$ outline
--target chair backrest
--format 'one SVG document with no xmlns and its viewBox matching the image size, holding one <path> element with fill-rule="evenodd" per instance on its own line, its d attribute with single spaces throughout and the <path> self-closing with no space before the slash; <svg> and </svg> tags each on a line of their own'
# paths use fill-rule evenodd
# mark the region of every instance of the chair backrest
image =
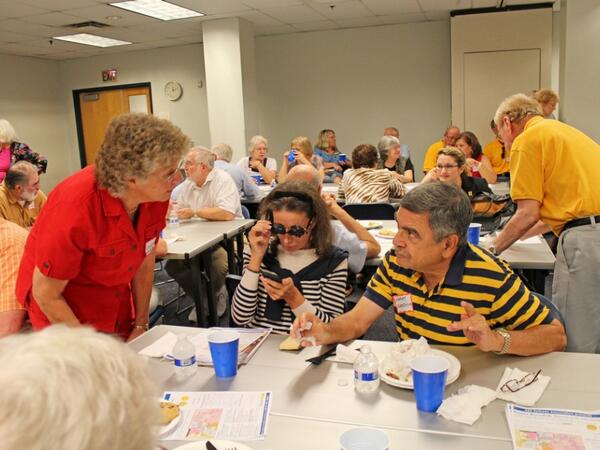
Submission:
<svg viewBox="0 0 600 450">
<path fill-rule="evenodd" d="M 242 204 L 241 207 L 242 214 L 244 219 L 249 219 L 251 218 L 250 213 L 248 209 L 245 205 Z"/>
<path fill-rule="evenodd" d="M 346 204 L 342 207 L 352 217 L 359 220 L 394 220 L 396 211 L 393 205 L 386 203 L 355 203 L 353 204 Z"/>
<path fill-rule="evenodd" d="M 233 318 L 231 316 L 231 305 L 233 298 L 235 292 L 240 282 L 242 277 L 239 275 L 231 274 L 227 274 L 225 280 L 225 284 L 228 295 L 228 302 L 227 309 L 229 312 L 228 322 L 229 326 L 234 326 Z"/>
<path fill-rule="evenodd" d="M 537 292 L 532 293 L 539 299 L 541 303 L 549 309 L 551 314 L 553 318 L 559 320 L 565 329 L 566 327 L 565 321 L 562 314 L 556 305 L 552 301 L 541 294 Z"/>
</svg>

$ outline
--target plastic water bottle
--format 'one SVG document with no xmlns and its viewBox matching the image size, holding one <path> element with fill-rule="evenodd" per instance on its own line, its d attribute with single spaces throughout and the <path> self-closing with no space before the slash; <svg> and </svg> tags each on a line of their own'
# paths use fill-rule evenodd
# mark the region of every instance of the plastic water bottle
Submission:
<svg viewBox="0 0 600 450">
<path fill-rule="evenodd" d="M 379 363 L 377 357 L 372 353 L 369 345 L 365 344 L 360 349 L 360 353 L 354 363 L 354 381 L 356 392 L 363 394 L 370 394 L 377 390 L 379 383 Z"/>
<path fill-rule="evenodd" d="M 180 223 L 179 218 L 177 214 L 178 210 L 178 205 L 175 203 L 173 203 L 170 210 L 168 220 L 168 228 L 174 228 L 178 227 Z"/>
<path fill-rule="evenodd" d="M 179 335 L 176 343 L 172 351 L 174 366 L 174 371 L 176 379 L 183 380 L 193 375 L 197 369 L 195 351 L 194 347 L 186 335 Z"/>
</svg>

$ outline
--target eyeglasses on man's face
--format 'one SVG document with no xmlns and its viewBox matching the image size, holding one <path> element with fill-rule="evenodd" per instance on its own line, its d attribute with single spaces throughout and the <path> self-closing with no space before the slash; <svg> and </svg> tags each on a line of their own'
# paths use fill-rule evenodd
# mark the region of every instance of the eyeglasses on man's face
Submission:
<svg viewBox="0 0 600 450">
<path fill-rule="evenodd" d="M 539 375 L 542 369 L 540 369 L 536 372 L 532 372 L 528 373 L 519 379 L 511 379 L 506 382 L 501 386 L 500 390 L 505 393 L 512 393 L 517 392 L 526 387 L 537 381 Z"/>
<path fill-rule="evenodd" d="M 284 225 L 277 223 L 273 223 L 271 229 L 272 233 L 279 235 L 284 235 L 286 234 L 290 236 L 297 237 L 301 237 L 308 233 L 308 227 L 304 227 L 297 225 L 293 225 L 287 229 Z"/>
<path fill-rule="evenodd" d="M 452 164 L 443 165 L 440 164 L 436 165 L 437 169 L 441 171 L 441 170 L 445 170 L 444 169 L 449 171 L 455 168 L 459 167 L 458 164 L 450 165 Z"/>
</svg>

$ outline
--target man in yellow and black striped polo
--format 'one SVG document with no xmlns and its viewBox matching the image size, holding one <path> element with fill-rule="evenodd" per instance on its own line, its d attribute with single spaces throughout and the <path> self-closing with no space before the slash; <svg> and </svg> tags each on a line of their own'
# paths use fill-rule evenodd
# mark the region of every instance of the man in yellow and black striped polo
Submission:
<svg viewBox="0 0 600 450">
<path fill-rule="evenodd" d="M 482 350 L 523 355 L 539 354 L 565 349 L 566 338 L 563 326 L 541 302 L 521 282 L 504 261 L 498 259 L 485 250 L 467 243 L 466 236 L 472 213 L 469 198 L 458 188 L 447 183 L 433 182 L 416 187 L 402 199 L 397 215 L 398 231 L 393 241 L 394 247 L 385 257 L 370 282 L 364 295 L 352 310 L 325 324 L 312 314 L 302 314 L 294 323 L 292 335 L 312 321 L 312 329 L 301 332 L 305 336 L 315 336 L 317 345 L 346 341 L 360 336 L 392 305 L 395 309 L 396 328 L 400 339 L 424 337 L 432 344 L 475 345 Z"/>
</svg>

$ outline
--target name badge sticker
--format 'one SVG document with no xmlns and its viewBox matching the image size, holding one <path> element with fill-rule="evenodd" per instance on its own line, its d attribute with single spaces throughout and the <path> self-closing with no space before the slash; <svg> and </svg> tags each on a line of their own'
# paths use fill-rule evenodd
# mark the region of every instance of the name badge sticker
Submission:
<svg viewBox="0 0 600 450">
<path fill-rule="evenodd" d="M 412 300 L 410 294 L 406 294 L 402 295 L 394 295 L 392 298 L 395 310 L 399 314 L 405 313 L 413 310 L 413 305 Z"/>
<path fill-rule="evenodd" d="M 152 251 L 155 246 L 155 238 L 153 238 L 146 242 L 145 247 L 145 254 L 147 255 Z"/>
</svg>

